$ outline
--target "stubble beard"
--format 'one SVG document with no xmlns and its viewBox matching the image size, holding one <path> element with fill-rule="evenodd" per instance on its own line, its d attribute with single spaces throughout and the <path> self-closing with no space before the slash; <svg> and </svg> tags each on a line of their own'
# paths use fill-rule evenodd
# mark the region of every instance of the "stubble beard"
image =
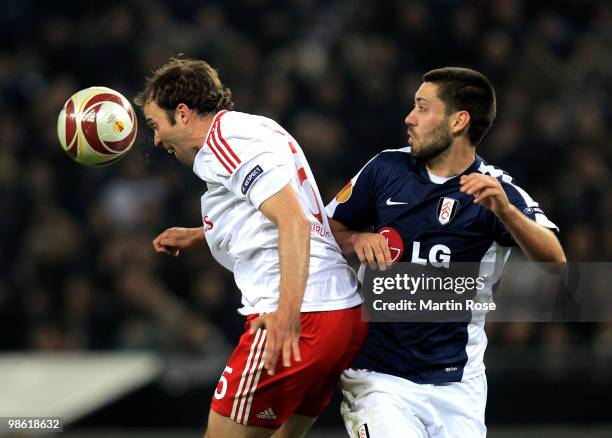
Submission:
<svg viewBox="0 0 612 438">
<path fill-rule="evenodd" d="M 414 158 L 426 163 L 435 158 L 450 148 L 452 141 L 452 137 L 444 121 L 440 125 L 432 130 L 423 137 L 422 142 L 416 150 L 413 145 L 410 152 Z"/>
</svg>

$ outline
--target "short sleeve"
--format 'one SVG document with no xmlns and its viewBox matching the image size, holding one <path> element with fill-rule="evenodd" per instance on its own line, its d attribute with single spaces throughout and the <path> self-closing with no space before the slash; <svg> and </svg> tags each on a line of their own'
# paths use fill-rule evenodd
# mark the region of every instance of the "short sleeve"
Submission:
<svg viewBox="0 0 612 438">
<path fill-rule="evenodd" d="M 326 212 L 329 217 L 340 222 L 351 230 L 362 230 L 373 225 L 374 221 L 374 210 L 373 205 L 378 184 L 377 183 L 378 173 L 377 169 L 379 154 L 368 162 L 339 192 L 326 207 Z"/>
<path fill-rule="evenodd" d="M 290 159 L 290 150 L 284 137 L 272 131 L 246 115 L 235 113 L 227 113 L 226 115 L 215 120 L 212 125 L 204 145 L 197 155 L 194 164 L 194 172 L 208 183 L 223 185 L 238 198 L 245 200 L 257 208 L 268 198 L 276 193 L 289 183 L 295 170 Z"/>
<path fill-rule="evenodd" d="M 510 203 L 525 215 L 540 225 L 550 229 L 557 233 L 559 232 L 558 227 L 551 221 L 548 218 L 537 202 L 524 190 L 515 184 L 514 179 L 505 173 L 498 178 L 508 198 Z M 497 217 L 495 217 L 494 233 L 496 242 L 503 246 L 517 246 L 511 234 Z"/>
<path fill-rule="evenodd" d="M 238 197 L 244 197 L 257 209 L 264 201 L 278 192 L 289 183 L 292 177 L 292 169 L 280 159 L 279 154 L 275 154 L 271 152 L 265 152 L 253 158 L 244 164 L 229 178 L 227 187 Z"/>
</svg>

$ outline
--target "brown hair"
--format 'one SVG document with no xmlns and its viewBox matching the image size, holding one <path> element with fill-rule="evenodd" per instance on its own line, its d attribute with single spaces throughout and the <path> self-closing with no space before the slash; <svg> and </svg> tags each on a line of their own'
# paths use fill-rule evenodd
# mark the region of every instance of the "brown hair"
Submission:
<svg viewBox="0 0 612 438">
<path fill-rule="evenodd" d="M 422 78 L 424 82 L 431 82 L 439 85 L 438 96 L 446 105 L 448 114 L 455 111 L 466 110 L 470 115 L 470 123 L 468 129 L 468 137 L 473 146 L 478 145 L 491 126 L 496 116 L 496 97 L 494 88 L 488 79 L 481 73 L 468 68 L 452 67 L 446 67 L 432 70 L 424 74 Z"/>
<path fill-rule="evenodd" d="M 154 102 L 166 112 L 171 124 L 175 124 L 174 113 L 178 104 L 183 103 L 200 114 L 204 115 L 218 112 L 223 109 L 230 110 L 234 107 L 231 91 L 221 83 L 217 71 L 206 62 L 201 60 L 171 58 L 170 61 L 155 71 L 153 76 L 146 78 L 145 87 L 135 98 L 135 103 L 141 107 L 150 102 Z"/>
</svg>

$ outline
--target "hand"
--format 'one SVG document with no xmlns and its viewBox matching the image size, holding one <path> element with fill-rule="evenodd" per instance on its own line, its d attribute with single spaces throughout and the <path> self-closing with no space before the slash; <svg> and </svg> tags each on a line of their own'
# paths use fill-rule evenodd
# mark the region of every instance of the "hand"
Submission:
<svg viewBox="0 0 612 438">
<path fill-rule="evenodd" d="M 505 192 L 502 187 L 498 179 L 494 177 L 478 173 L 471 173 L 473 174 L 461 176 L 460 181 L 461 186 L 460 191 L 465 193 L 474 197 L 474 202 L 492 211 L 496 216 L 500 217 L 507 213 L 512 207 Z"/>
<path fill-rule="evenodd" d="M 300 316 L 299 312 L 291 312 L 276 310 L 277 311 L 261 315 L 250 323 L 250 334 L 254 334 L 259 328 L 263 328 L 267 329 L 267 336 L 265 350 L 264 354 L 265 356 L 264 366 L 269 375 L 274 375 L 279 356 L 282 352 L 282 362 L 284 367 L 290 367 L 292 354 L 295 362 L 301 362 L 301 356 L 299 346 L 300 333 L 301 329 Z"/>
<path fill-rule="evenodd" d="M 353 245 L 354 251 L 361 263 L 367 262 L 372 270 L 377 268 L 382 272 L 392 265 L 392 259 L 387 239 L 382 235 L 375 233 L 356 233 L 353 237 Z"/>
<path fill-rule="evenodd" d="M 198 247 L 202 245 L 204 238 L 204 232 L 203 227 L 195 228 L 188 228 L 174 227 L 166 230 L 157 236 L 152 242 L 154 249 L 157 253 L 166 253 L 178 258 L 180 249 L 190 249 Z"/>
</svg>

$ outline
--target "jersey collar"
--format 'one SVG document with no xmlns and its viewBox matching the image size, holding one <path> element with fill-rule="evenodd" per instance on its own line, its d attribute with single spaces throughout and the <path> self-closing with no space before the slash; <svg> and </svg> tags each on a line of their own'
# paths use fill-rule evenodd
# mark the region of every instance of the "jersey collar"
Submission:
<svg viewBox="0 0 612 438">
<path fill-rule="evenodd" d="M 221 110 L 215 115 L 212 121 L 206 136 L 204 140 L 203 145 L 208 141 L 209 137 L 213 131 L 213 129 L 216 129 L 216 126 L 219 122 L 222 116 L 228 112 L 227 110 Z"/>
<path fill-rule="evenodd" d="M 479 168 L 483 161 L 483 160 L 480 156 L 476 155 L 475 159 L 471 165 L 465 170 L 460 174 L 453 178 L 442 184 L 446 184 L 456 180 L 454 179 L 463 175 L 467 175 L 476 172 Z M 424 163 L 417 160 L 417 173 L 423 178 L 430 182 L 431 182 L 426 168 Z"/>
</svg>

